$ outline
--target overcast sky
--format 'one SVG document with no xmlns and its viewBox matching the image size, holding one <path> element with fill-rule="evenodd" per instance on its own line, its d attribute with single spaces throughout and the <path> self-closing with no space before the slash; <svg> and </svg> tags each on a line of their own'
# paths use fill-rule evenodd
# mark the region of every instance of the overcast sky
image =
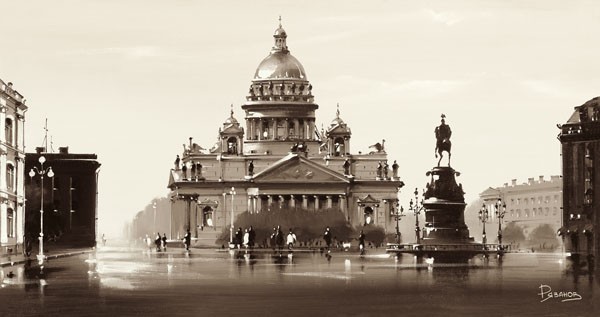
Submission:
<svg viewBox="0 0 600 317">
<path fill-rule="evenodd" d="M 233 102 L 236 118 L 244 120 L 241 109 L 255 70 L 273 45 L 272 35 L 281 14 L 291 53 L 303 64 L 318 104 L 317 122 L 326 126 L 335 116 L 336 103 L 340 104 L 341 117 L 352 128 L 352 152 L 368 152 L 368 146 L 385 139 L 389 159 L 399 161 L 401 179 L 407 184 L 402 193 L 405 209 L 415 187 L 423 188 L 428 180 L 424 173 L 436 164 L 434 129 L 444 112 L 453 131 L 452 166 L 463 174 L 458 179 L 472 202 L 484 188 L 500 186 L 516 177 L 520 183 L 531 177 L 561 175 L 560 146 L 556 124 L 566 122 L 576 106 L 600 94 L 600 3 L 596 1 L 332 1 L 326 3 L 291 1 L 105 1 L 95 0 L 13 1 L 1 0 L 0 77 L 27 98 L 26 146 L 29 153 L 42 144 L 44 121 L 47 117 L 55 150 L 66 145 L 73 153 L 96 153 L 101 164 L 99 209 L 100 231 L 112 235 L 120 232 L 123 224 L 155 197 L 166 196 L 169 170 L 189 136 L 207 149 L 215 143 L 217 133 Z"/>
</svg>

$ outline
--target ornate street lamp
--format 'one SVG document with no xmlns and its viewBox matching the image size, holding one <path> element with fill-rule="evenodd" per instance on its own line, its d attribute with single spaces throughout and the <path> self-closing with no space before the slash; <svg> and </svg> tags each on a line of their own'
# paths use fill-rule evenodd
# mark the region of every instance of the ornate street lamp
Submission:
<svg viewBox="0 0 600 317">
<path fill-rule="evenodd" d="M 54 173 L 51 167 L 44 169 L 44 164 L 46 160 L 44 156 L 40 156 L 38 160 L 40 164 L 40 168 L 39 169 L 35 166 L 30 170 L 29 175 L 31 179 L 36 175 L 39 175 L 41 180 L 41 194 L 40 217 L 40 224 L 39 247 L 39 253 L 37 256 L 38 261 L 41 265 L 45 259 L 43 245 L 43 216 L 44 212 L 43 208 L 44 204 L 44 176 L 46 175 L 50 178 L 54 177 Z"/>
<path fill-rule="evenodd" d="M 234 196 L 236 195 L 235 188 L 233 187 L 230 188 L 232 189 L 228 192 L 231 196 L 231 216 L 230 235 L 230 244 L 233 243 L 233 239 L 234 221 Z"/>
<path fill-rule="evenodd" d="M 400 237 L 399 224 L 400 218 L 406 216 L 403 214 L 404 210 L 402 206 L 399 206 L 398 202 L 395 203 L 395 208 L 392 208 L 391 213 L 390 211 L 391 216 L 395 217 L 396 225 L 395 230 L 396 228 L 396 243 L 400 243 Z"/>
<path fill-rule="evenodd" d="M 489 219 L 489 213 L 487 208 L 485 204 L 483 204 L 481 209 L 479 212 L 479 219 L 482 223 L 483 224 L 482 243 L 484 244 L 484 248 L 487 241 L 486 232 L 485 228 L 485 224 Z"/>
<path fill-rule="evenodd" d="M 415 197 L 415 201 L 411 200 L 409 203 L 409 210 L 413 212 L 415 216 L 415 225 L 416 243 L 419 244 L 421 239 L 420 236 L 420 231 L 418 217 L 420 213 L 424 208 L 422 198 L 419 202 L 418 195 L 418 190 L 416 187 L 414 193 Z"/>
<path fill-rule="evenodd" d="M 499 198 L 495 205 L 495 214 L 498 220 L 498 245 L 499 251 L 502 247 L 502 230 L 501 225 L 506 212 L 506 204 Z"/>
</svg>

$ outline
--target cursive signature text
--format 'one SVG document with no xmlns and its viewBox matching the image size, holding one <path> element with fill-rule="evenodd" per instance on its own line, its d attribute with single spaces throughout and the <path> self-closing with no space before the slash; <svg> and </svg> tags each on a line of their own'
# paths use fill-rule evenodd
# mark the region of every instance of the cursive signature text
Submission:
<svg viewBox="0 0 600 317">
<path fill-rule="evenodd" d="M 540 292 L 538 294 L 541 298 L 540 302 L 544 302 L 550 299 L 560 300 L 561 302 L 574 301 L 578 301 L 582 299 L 581 295 L 574 291 L 552 291 L 551 287 L 547 285 L 541 284 L 539 287 Z"/>
</svg>

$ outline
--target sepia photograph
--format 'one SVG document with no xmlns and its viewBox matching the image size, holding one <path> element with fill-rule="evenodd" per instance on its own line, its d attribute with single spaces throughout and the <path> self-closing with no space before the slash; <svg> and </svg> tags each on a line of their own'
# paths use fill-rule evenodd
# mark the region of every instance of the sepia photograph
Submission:
<svg viewBox="0 0 600 317">
<path fill-rule="evenodd" d="M 600 307 L 600 190 L 595 190 L 596 174 L 600 183 L 600 2 L 589 0 L 561 1 L 442 0 L 304 1 L 96 0 L 0 1 L 0 316 L 269 316 L 598 316 Z"/>
</svg>

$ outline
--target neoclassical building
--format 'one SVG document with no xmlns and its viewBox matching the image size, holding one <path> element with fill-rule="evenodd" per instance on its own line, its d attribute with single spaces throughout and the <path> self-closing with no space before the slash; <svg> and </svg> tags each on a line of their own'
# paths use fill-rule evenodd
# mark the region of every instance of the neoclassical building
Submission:
<svg viewBox="0 0 600 317">
<path fill-rule="evenodd" d="M 0 80 L 0 246 L 0 254 L 19 252 L 18 247 L 23 244 L 24 226 L 24 206 L 25 202 L 24 191 L 24 160 L 25 156 L 24 147 L 24 116 L 27 109 L 24 97 L 14 89 L 11 82 L 6 83 Z"/>
<path fill-rule="evenodd" d="M 388 232 L 395 232 L 395 222 L 392 215 L 397 207 L 397 192 L 403 185 L 398 176 L 398 163 L 388 161 L 383 141 L 371 147 L 375 150 L 367 154 L 352 154 L 351 149 L 351 128 L 341 119 L 340 107 L 328 126 L 318 131 L 316 121 L 317 106 L 312 93 L 312 86 L 302 65 L 290 52 L 287 45 L 287 34 L 280 24 L 274 34 L 274 45 L 269 54 L 259 64 L 250 85 L 245 103 L 241 105 L 243 121 L 238 121 L 232 104 L 230 115 L 218 129 L 218 141 L 209 151 L 190 141 L 170 171 L 169 182 L 171 205 L 171 238 L 181 238 L 188 228 L 200 244 L 213 244 L 218 234 L 230 227 L 233 219 L 243 212 L 257 213 L 275 208 L 300 208 L 314 210 L 338 208 L 352 225 L 374 225 L 383 227 Z"/>
<path fill-rule="evenodd" d="M 557 175 L 552 175 L 549 180 L 540 175 L 537 180 L 533 178 L 528 178 L 527 182 L 517 183 L 517 179 L 512 179 L 510 184 L 505 182 L 502 187 L 488 188 L 478 195 L 483 201 L 489 211 L 490 223 L 497 223 L 498 219 L 496 213 L 496 204 L 499 199 L 506 205 L 503 219 L 501 219 L 503 228 L 509 223 L 513 222 L 522 227 L 527 238 L 535 228 L 544 225 L 549 225 L 556 233 L 561 228 L 562 224 L 563 188 L 563 180 L 561 176 Z"/>
</svg>

